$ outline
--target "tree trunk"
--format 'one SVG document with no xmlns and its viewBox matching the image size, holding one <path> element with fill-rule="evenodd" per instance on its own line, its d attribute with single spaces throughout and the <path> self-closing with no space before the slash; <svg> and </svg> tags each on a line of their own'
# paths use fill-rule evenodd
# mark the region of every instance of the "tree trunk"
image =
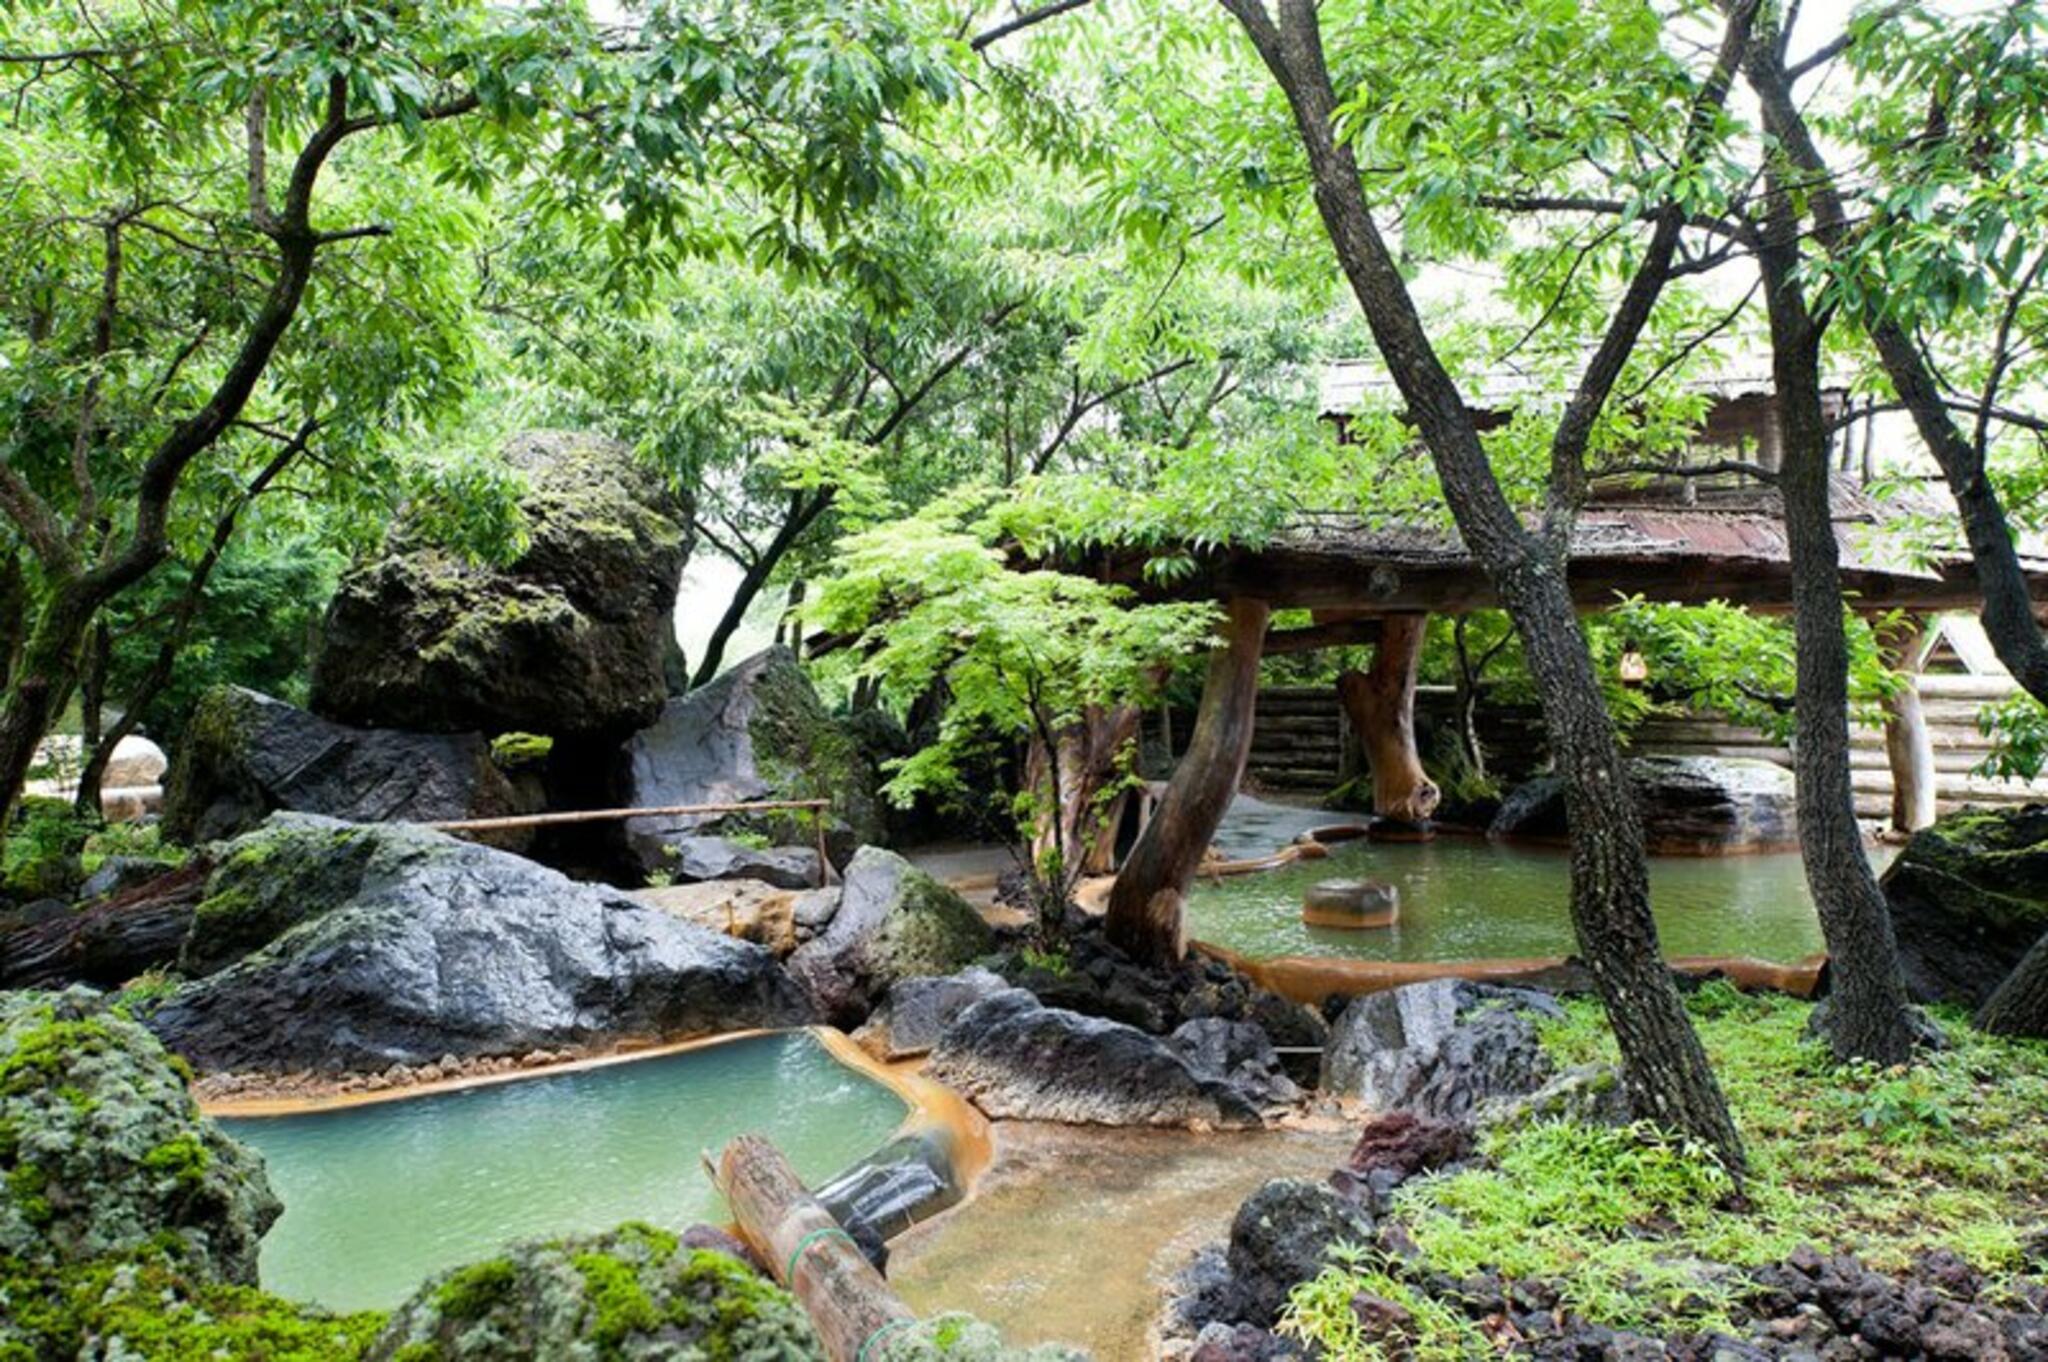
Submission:
<svg viewBox="0 0 2048 1362">
<path fill-rule="evenodd" d="M 1975 1019 L 1979 1029 L 1995 1034 L 2048 1040 L 2048 935 L 2044 935 L 2029 951 L 1981 1008 Z"/>
<path fill-rule="evenodd" d="M 1261 0 L 1222 0 L 1240 22 L 1288 99 L 1311 171 L 1316 205 L 1341 267 L 1428 449 L 1466 548 L 1484 568 L 1515 624 L 1539 694 L 1556 764 L 1564 784 L 1571 839 L 1572 913 L 1576 935 L 1618 1041 L 1625 1092 L 1637 1116 L 1692 1136 L 1713 1148 L 1739 1187 L 1746 1166 L 1740 1140 L 1661 952 L 1650 910 L 1644 840 L 1613 729 L 1567 584 L 1568 514 L 1558 535 L 1530 535 L 1501 490 L 1469 408 L 1430 342 L 1401 272 L 1366 205 L 1355 155 L 1333 135 L 1337 101 L 1323 55 L 1315 0 L 1281 0 L 1278 26 Z M 1568 513 L 1588 433 L 1663 285 L 1681 221 L 1668 210 L 1553 440 L 1552 508 Z M 1708 93 L 1718 103 L 1752 10 L 1744 9 L 1730 24 Z"/>
<path fill-rule="evenodd" d="M 1347 671 L 1337 679 L 1338 694 L 1365 755 L 1373 780 L 1373 812 L 1382 817 L 1415 824 L 1426 823 L 1440 801 L 1440 790 L 1426 775 L 1417 751 L 1414 730 L 1414 704 L 1420 658 L 1427 631 L 1427 615 L 1396 615 L 1385 618 L 1370 668 L 1366 672 Z"/>
<path fill-rule="evenodd" d="M 1766 180 L 1771 212 L 1758 252 L 1770 322 L 1781 453 L 1778 483 L 1784 508 L 1791 571 L 1796 655 L 1795 766 L 1798 829 L 1806 876 L 1830 954 L 1832 993 L 1819 1020 L 1837 1058 L 1890 1065 L 1909 1059 L 1917 1037 L 1897 954 L 1890 913 L 1866 854 L 1856 817 L 1849 756 L 1848 651 L 1820 377 L 1821 328 L 1809 312 L 1798 273 L 1800 225 L 1788 190 L 1774 172 Z M 1778 35 L 1770 30 L 1752 41 L 1775 44 Z"/>
<path fill-rule="evenodd" d="M 1242 778 L 1250 750 L 1262 646 L 1271 611 L 1267 602 L 1235 597 L 1228 602 L 1223 645 L 1212 652 L 1189 747 L 1177 766 L 1161 801 L 1111 888 L 1105 927 L 1110 940 L 1137 959 L 1162 963 L 1180 960 L 1185 950 L 1183 907 L 1187 891 Z"/>
<path fill-rule="evenodd" d="M 1951 418 L 1938 380 L 1904 325 L 1889 313 L 1882 294 L 1866 294 L 1860 318 L 1896 393 L 1943 472 L 1962 521 L 1983 600 L 1981 619 L 1996 653 L 2022 687 L 2043 704 L 2048 704 L 2048 642 L 2036 617 L 2030 587 L 2003 507 L 1986 473 L 1980 451 Z M 1809 131 L 1785 70 L 1783 51 L 1751 44 L 1743 68 L 1758 97 L 1766 128 L 1800 176 L 1802 193 L 1812 204 L 1815 240 L 1838 260 L 1857 249 L 1859 239 L 1827 162 Z"/>
<path fill-rule="evenodd" d="M 1058 808 L 1042 807 L 1035 818 L 1031 849 L 1034 865 L 1046 865 L 1048 854 L 1056 852 L 1063 858 L 1062 884 L 1070 884 L 1077 875 L 1106 873 L 1114 869 L 1115 834 L 1126 799 L 1124 792 L 1098 804 L 1102 791 L 1119 776 L 1118 761 L 1137 735 L 1142 711 L 1135 705 L 1087 707 L 1081 719 L 1057 735 Z M 1035 792 L 1051 792 L 1055 787 L 1044 741 L 1034 736 L 1027 756 L 1026 785 Z"/>
<path fill-rule="evenodd" d="M 1925 633 L 1917 621 L 1908 634 L 1883 644 L 1886 663 L 1907 678 L 1907 683 L 1884 700 L 1887 761 L 1893 782 L 1890 829 L 1901 836 L 1931 825 L 1936 819 L 1938 784 L 1932 740 L 1917 682 L 1925 650 Z"/>
<path fill-rule="evenodd" d="M 88 602 L 73 581 L 57 584 L 37 616 L 0 706 L 0 828 L 8 825 L 40 743 L 64 707 L 78 681 L 79 654 L 98 602 Z"/>
<path fill-rule="evenodd" d="M 4 691 L 13 673 L 17 657 L 24 642 L 24 626 L 28 615 L 29 601 L 18 555 L 11 551 L 0 565 L 0 691 Z"/>
<path fill-rule="evenodd" d="M 768 545 L 746 569 L 731 601 L 715 626 L 692 680 L 692 688 L 703 687 L 718 675 L 726 649 L 755 599 L 767 584 L 777 567 L 806 531 L 831 504 L 834 492 L 827 488 L 808 501 L 801 492 L 793 492 L 783 522 Z"/>
</svg>

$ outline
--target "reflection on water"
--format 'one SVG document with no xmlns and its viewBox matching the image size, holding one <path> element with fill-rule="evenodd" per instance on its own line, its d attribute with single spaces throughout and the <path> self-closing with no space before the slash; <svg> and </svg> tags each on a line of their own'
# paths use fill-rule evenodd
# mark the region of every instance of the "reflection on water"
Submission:
<svg viewBox="0 0 2048 1362">
<path fill-rule="evenodd" d="M 1188 899 L 1190 935 L 1256 957 L 1319 955 L 1402 962 L 1569 955 L 1575 948 L 1568 913 L 1568 863 L 1563 851 L 1499 844 L 1461 835 L 1419 844 L 1342 843 L 1325 859 L 1302 861 L 1271 871 L 1199 882 Z M 1736 955 L 1790 964 L 1822 949 L 1822 939 L 1796 852 L 1714 857 L 1658 857 L 1651 861 L 1652 903 L 1667 956 Z M 1317 880 L 1367 876 L 1395 884 L 1401 893 L 1401 921 L 1392 929 L 1349 931 L 1306 927 L 1300 920 L 1301 895 Z"/>
<path fill-rule="evenodd" d="M 664 1057 L 433 1096 L 291 1117 L 221 1121 L 230 1134 L 262 1151 L 286 1211 L 261 1244 L 261 1283 L 276 1293 L 340 1309 L 392 1306 L 431 1272 L 486 1257 L 516 1240 L 606 1229 L 631 1218 L 677 1229 L 724 1214 L 698 1158 L 745 1131 L 764 1134 L 781 1148 L 808 1182 L 826 1179 L 887 1139 L 906 1111 L 896 1094 L 833 1060 L 808 1032 L 739 1039 Z"/>
</svg>

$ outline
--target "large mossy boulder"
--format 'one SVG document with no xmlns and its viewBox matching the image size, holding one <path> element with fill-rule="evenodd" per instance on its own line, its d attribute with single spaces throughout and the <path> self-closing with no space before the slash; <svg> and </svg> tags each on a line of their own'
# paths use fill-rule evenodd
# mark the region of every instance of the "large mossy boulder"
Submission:
<svg viewBox="0 0 2048 1362">
<path fill-rule="evenodd" d="M 2048 804 L 2030 804 L 2016 809 L 1958 811 L 1913 835 L 1882 877 L 1908 986 L 1919 1000 L 1980 1006 L 2048 928 Z"/>
<path fill-rule="evenodd" d="M 992 950 L 995 935 L 983 918 L 960 894 L 891 851 L 865 845 L 848 862 L 838 908 L 818 936 L 789 956 L 789 969 L 826 1018 L 843 1025 L 859 1024 L 897 982 L 920 976 L 952 974 Z"/>
<path fill-rule="evenodd" d="M 196 913 L 183 960 L 203 977 L 181 988 L 151 1016 L 150 1025 L 170 1047 L 206 1071 L 364 1070 L 458 1058 L 802 1023 L 811 1015 L 801 993 L 765 949 L 679 920 L 601 887 L 580 883 L 515 855 L 405 825 L 360 826 L 308 815 L 280 814 L 226 846 Z"/>
<path fill-rule="evenodd" d="M 828 712 L 789 648 L 773 647 L 738 663 L 705 686 L 666 705 L 656 722 L 627 742 L 629 804 L 640 808 L 775 800 L 828 799 L 827 843 L 835 861 L 842 864 L 855 847 L 885 841 L 887 829 L 875 765 L 851 729 Z M 807 845 L 815 841 L 814 824 L 795 814 L 651 816 L 628 821 L 625 835 L 643 870 L 666 873 L 674 869 L 671 848 L 698 834 L 741 831 L 763 835 L 776 844 Z"/>
<path fill-rule="evenodd" d="M 345 576 L 330 606 L 313 672 L 312 708 L 345 723 L 433 732 L 505 731 L 618 738 L 655 720 L 668 693 L 662 662 L 673 636 L 672 611 L 692 540 L 688 506 L 661 475 L 618 442 L 590 435 L 530 431 L 509 442 L 505 457 L 530 480 L 521 504 L 530 538 L 526 551 L 506 568 L 474 564 L 423 542 L 402 524 L 383 553 Z"/>
<path fill-rule="evenodd" d="M 1641 814 L 1647 848 L 1652 854 L 1703 855 L 1793 848 L 1797 843 L 1794 775 L 1785 767 L 1758 759 L 1693 756 L 1652 756 L 1627 759 L 1628 774 Z M 1503 801 L 1488 830 L 1491 836 L 1558 843 L 1568 840 L 1563 780 L 1549 773 L 1520 785 Z"/>
<path fill-rule="evenodd" d="M 173 840 L 196 844 L 236 836 L 277 810 L 315 813 L 356 822 L 433 821 L 503 816 L 535 810 L 540 791 L 516 782 L 495 762 L 491 743 L 477 733 L 431 734 L 347 727 L 243 687 L 219 686 L 203 695 L 177 747 L 165 795 L 162 826 Z"/>
<path fill-rule="evenodd" d="M 433 1277 L 397 1310 L 365 1355 L 366 1362 L 496 1362 L 512 1359 L 671 1362 L 757 1359 L 761 1362 L 822 1362 L 824 1351 L 800 1306 L 791 1296 L 736 1260 L 713 1250 L 684 1247 L 670 1232 L 628 1224 L 606 1234 L 522 1244 L 497 1257 Z"/>
<path fill-rule="evenodd" d="M 207 1280 L 246 1284 L 256 1281 L 258 1241 L 281 1211 L 257 1155 L 225 1136 L 198 1110 L 178 1066 L 149 1032 L 86 990 L 0 994 L 0 1258 L 44 1273 L 145 1250 L 174 1255 L 183 1270 Z"/>
</svg>

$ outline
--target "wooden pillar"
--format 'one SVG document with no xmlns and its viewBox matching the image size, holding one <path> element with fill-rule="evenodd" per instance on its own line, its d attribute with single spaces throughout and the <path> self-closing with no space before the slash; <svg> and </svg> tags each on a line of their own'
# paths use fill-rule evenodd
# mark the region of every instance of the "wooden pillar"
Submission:
<svg viewBox="0 0 2048 1362">
<path fill-rule="evenodd" d="M 1907 684 L 1884 701 L 1884 737 L 1892 784 L 1890 831 L 1900 835 L 1910 834 L 1935 822 L 1938 781 L 1931 738 L 1918 688 L 1918 677 L 1932 643 L 1922 620 L 1915 619 L 1904 632 L 1880 642 L 1886 665 L 1905 675 Z"/>
<path fill-rule="evenodd" d="M 716 1170 L 716 1181 L 733 1214 L 744 1239 L 805 1310 L 831 1362 L 856 1362 L 870 1342 L 910 1321 L 914 1317 L 823 1204 L 810 1195 L 778 1149 L 760 1136 L 742 1135 L 725 1147 Z"/>
<path fill-rule="evenodd" d="M 1235 597 L 1227 603 L 1222 645 L 1213 650 L 1188 750 L 1177 766 L 1155 813 L 1140 836 L 1110 891 L 1105 928 L 1111 941 L 1141 961 L 1177 961 L 1185 953 L 1183 902 L 1210 842 L 1241 781 L 1250 750 L 1260 659 L 1271 608 L 1266 602 Z"/>
<path fill-rule="evenodd" d="M 1373 811 L 1382 817 L 1417 824 L 1427 821 L 1440 801 L 1440 790 L 1426 775 L 1417 750 L 1414 727 L 1414 706 L 1420 658 L 1427 628 L 1428 615 L 1406 614 L 1385 617 L 1370 668 L 1365 672 L 1349 671 L 1338 677 L 1339 699 L 1361 744 L 1373 778 Z"/>
</svg>

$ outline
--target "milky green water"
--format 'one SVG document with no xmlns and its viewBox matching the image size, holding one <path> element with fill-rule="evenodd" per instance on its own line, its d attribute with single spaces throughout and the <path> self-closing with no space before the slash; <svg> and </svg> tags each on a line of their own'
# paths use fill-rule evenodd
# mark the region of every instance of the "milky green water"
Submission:
<svg viewBox="0 0 2048 1362">
<path fill-rule="evenodd" d="M 1563 851 L 1512 846 L 1461 836 L 1419 844 L 1341 843 L 1325 859 L 1297 862 L 1276 870 L 1199 882 L 1188 899 L 1189 935 L 1256 957 L 1311 954 L 1397 962 L 1561 956 L 1576 953 L 1568 913 L 1568 865 Z M 1822 939 L 1797 853 L 1652 859 L 1652 902 L 1664 950 L 1668 956 L 1731 955 L 1790 964 L 1822 949 Z M 1395 884 L 1401 895 L 1401 920 L 1394 928 L 1350 931 L 1306 927 L 1299 919 L 1303 892 L 1318 879 L 1371 877 Z"/>
<path fill-rule="evenodd" d="M 262 1242 L 261 1283 L 273 1292 L 339 1309 L 392 1307 L 432 1272 L 490 1256 L 517 1240 L 607 1229 L 632 1218 L 675 1229 L 725 1215 L 699 1160 L 742 1132 L 764 1133 L 788 1154 L 800 1175 L 815 1186 L 887 1140 L 906 1113 L 896 1094 L 836 1061 L 805 1031 L 735 1040 L 664 1057 L 432 1096 L 300 1116 L 222 1121 L 230 1134 L 262 1151 L 286 1211 Z"/>
</svg>

